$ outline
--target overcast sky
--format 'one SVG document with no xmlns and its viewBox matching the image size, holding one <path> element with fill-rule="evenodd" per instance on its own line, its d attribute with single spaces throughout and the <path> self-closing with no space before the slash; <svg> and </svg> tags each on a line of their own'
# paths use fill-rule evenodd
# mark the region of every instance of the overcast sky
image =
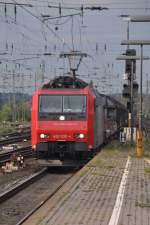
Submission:
<svg viewBox="0 0 150 225">
<path fill-rule="evenodd" d="M 123 82 L 124 63 L 116 60 L 117 56 L 125 51 L 126 47 L 120 45 L 122 40 L 126 39 L 126 33 L 127 23 L 119 16 L 123 14 L 130 15 L 150 15 L 150 0 L 109 0 L 95 1 L 81 0 L 71 1 L 67 0 L 61 1 L 27 0 L 25 1 L 19 0 L 18 3 L 29 3 L 33 7 L 23 6 L 17 6 L 15 15 L 15 9 L 14 5 L 8 5 L 0 4 L 0 23 L 1 27 L 0 44 L 0 72 L 1 70 L 0 91 L 12 90 L 14 85 L 17 91 L 22 90 L 28 92 L 41 85 L 43 72 L 45 82 L 57 75 L 62 75 L 69 71 L 67 61 L 59 58 L 59 54 L 63 51 L 69 51 L 73 49 L 82 51 L 89 55 L 83 62 L 78 72 L 82 78 L 88 81 L 93 80 L 95 85 L 98 85 L 99 90 L 104 93 L 110 93 L 121 92 Z M 132 23 L 130 26 L 130 39 L 150 39 L 150 23 Z M 99 11 L 85 10 L 83 16 L 77 15 L 80 11 L 81 3 L 84 7 L 93 6 L 97 6 L 108 7 L 108 10 Z M 46 15 L 53 17 L 59 17 L 59 10 L 57 7 L 61 2 L 62 11 L 61 16 L 73 14 L 73 17 L 67 17 L 52 19 L 42 22 Z M 144 85 L 149 72 L 149 61 L 144 62 Z M 146 46 L 144 49 L 144 56 L 150 56 L 150 47 Z M 137 81 L 139 76 L 139 63 L 137 63 Z M 18 2 L 15 0 L 3 1 L 6 3 L 13 3 Z M 53 56 L 44 56 L 43 53 L 51 53 Z M 139 47 L 137 47 L 137 53 L 139 56 Z M 15 78 L 15 84 L 13 84 L 13 75 Z M 64 9 L 66 7 L 75 9 Z M 24 83 L 24 89 L 21 88 Z"/>
</svg>

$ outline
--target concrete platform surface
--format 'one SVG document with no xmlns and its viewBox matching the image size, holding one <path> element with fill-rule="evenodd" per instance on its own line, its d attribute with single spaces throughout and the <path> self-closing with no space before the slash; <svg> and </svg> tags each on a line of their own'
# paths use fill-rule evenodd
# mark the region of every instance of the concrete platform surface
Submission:
<svg viewBox="0 0 150 225">
<path fill-rule="evenodd" d="M 150 166 L 149 162 L 145 161 L 144 158 L 138 159 L 134 157 L 129 157 L 129 152 L 121 151 L 105 150 L 100 153 L 79 172 L 78 172 L 70 183 L 63 187 L 55 197 L 49 201 L 40 209 L 24 224 L 53 225 L 150 225 Z"/>
</svg>

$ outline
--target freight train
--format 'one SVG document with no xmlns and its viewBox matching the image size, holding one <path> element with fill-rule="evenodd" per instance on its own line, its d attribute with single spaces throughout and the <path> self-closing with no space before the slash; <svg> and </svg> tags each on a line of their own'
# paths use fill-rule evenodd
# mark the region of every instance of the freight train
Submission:
<svg viewBox="0 0 150 225">
<path fill-rule="evenodd" d="M 127 118 L 127 110 L 123 105 L 111 97 L 101 94 L 93 87 L 92 83 L 89 84 L 80 79 L 69 76 L 59 76 L 42 87 L 41 89 L 37 90 L 32 99 L 32 149 L 36 152 L 36 157 L 42 161 L 47 166 L 51 161 L 56 160 L 63 162 L 68 159 L 75 160 L 79 160 L 90 156 L 105 142 L 116 133 L 119 128 L 125 125 Z"/>
</svg>

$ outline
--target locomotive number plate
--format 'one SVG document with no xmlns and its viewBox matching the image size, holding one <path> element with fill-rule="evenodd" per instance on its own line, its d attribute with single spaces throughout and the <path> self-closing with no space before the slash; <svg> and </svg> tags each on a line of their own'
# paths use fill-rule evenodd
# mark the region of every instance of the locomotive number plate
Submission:
<svg viewBox="0 0 150 225">
<path fill-rule="evenodd" d="M 69 135 L 64 134 L 61 134 L 57 135 L 53 135 L 53 138 L 56 139 L 66 139 L 72 137 Z"/>
</svg>

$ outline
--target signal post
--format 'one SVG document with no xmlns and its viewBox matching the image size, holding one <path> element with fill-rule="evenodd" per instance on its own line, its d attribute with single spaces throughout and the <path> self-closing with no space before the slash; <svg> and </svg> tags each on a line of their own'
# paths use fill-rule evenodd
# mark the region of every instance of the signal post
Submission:
<svg viewBox="0 0 150 225">
<path fill-rule="evenodd" d="M 141 56 L 135 56 L 137 55 L 132 56 L 131 54 L 129 55 L 124 55 L 126 54 L 122 55 L 121 55 L 116 58 L 118 60 L 125 60 L 126 62 L 125 67 L 126 65 L 125 71 L 128 75 L 128 73 L 132 75 L 130 76 L 127 75 L 128 81 L 129 79 L 131 80 L 127 82 L 130 84 L 124 84 L 123 95 L 125 97 L 130 99 L 131 100 L 127 102 L 127 108 L 129 112 L 128 125 L 131 129 L 131 144 L 133 140 L 133 116 L 134 96 L 137 94 L 138 90 L 138 83 L 133 80 L 137 77 L 135 77 L 136 67 L 136 63 L 135 65 L 136 60 L 141 60 Z M 138 140 L 140 139 L 141 141 L 141 133 L 143 132 L 138 132 L 137 137 L 139 137 Z M 142 60 L 149 60 L 150 58 L 148 57 L 143 56 Z M 141 124 L 142 119 L 141 121 L 139 118 L 139 124 Z M 130 49 L 131 51 L 133 50 L 131 49 Z M 142 145 L 140 144 L 139 144 L 140 146 Z"/>
<path fill-rule="evenodd" d="M 121 42 L 122 45 L 139 45 L 141 50 L 140 59 L 140 103 L 139 116 L 139 120 L 137 136 L 137 155 L 138 157 L 142 156 L 143 152 L 144 152 L 143 145 L 143 141 L 142 124 L 142 101 L 143 95 L 142 97 L 143 93 L 142 91 L 143 77 L 143 59 L 144 61 L 143 52 L 143 45 L 150 45 L 150 40 L 126 40 Z"/>
<path fill-rule="evenodd" d="M 133 99 L 136 94 L 138 90 L 138 85 L 135 80 L 136 76 L 135 77 L 136 71 L 136 61 L 139 57 L 136 56 L 136 51 L 133 49 L 127 49 L 125 54 L 118 57 L 117 56 L 117 60 L 125 60 L 125 74 L 127 81 L 128 79 L 128 84 L 124 84 L 123 95 L 123 97 L 125 97 L 129 99 L 127 103 L 128 115 L 128 127 L 131 128 L 131 144 L 133 144 L 133 131 L 134 123 L 133 112 L 134 106 L 133 108 L 134 102 L 134 100 Z"/>
</svg>

